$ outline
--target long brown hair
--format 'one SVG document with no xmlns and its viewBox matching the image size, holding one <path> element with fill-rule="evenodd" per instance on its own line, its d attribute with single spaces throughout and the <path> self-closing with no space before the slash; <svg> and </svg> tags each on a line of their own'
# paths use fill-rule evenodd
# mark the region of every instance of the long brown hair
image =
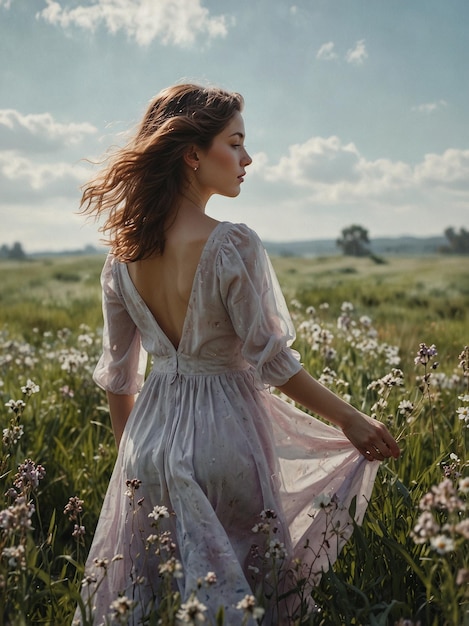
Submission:
<svg viewBox="0 0 469 626">
<path fill-rule="evenodd" d="M 98 218 L 105 214 L 106 220 L 99 230 L 109 234 L 105 241 L 120 260 L 128 262 L 163 253 L 165 244 L 165 230 L 169 213 L 174 209 L 179 195 L 187 183 L 183 156 L 188 146 L 193 145 L 206 150 L 211 146 L 214 137 L 226 127 L 235 113 L 243 109 L 243 99 L 239 94 L 227 92 L 221 89 L 190 84 L 182 84 L 170 87 L 160 92 L 150 104 L 134 136 L 125 147 L 118 149 L 106 159 L 106 165 L 97 176 L 84 186 L 81 202 L 81 212 Z"/>
</svg>

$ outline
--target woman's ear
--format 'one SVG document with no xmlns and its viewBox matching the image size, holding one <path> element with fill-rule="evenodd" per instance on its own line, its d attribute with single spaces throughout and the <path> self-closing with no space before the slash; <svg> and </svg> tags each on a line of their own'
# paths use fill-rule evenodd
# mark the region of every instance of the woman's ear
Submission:
<svg viewBox="0 0 469 626">
<path fill-rule="evenodd" d="M 199 163 L 198 150 L 196 146 L 190 146 L 184 154 L 184 161 L 192 170 L 196 171 L 199 167 Z"/>
</svg>

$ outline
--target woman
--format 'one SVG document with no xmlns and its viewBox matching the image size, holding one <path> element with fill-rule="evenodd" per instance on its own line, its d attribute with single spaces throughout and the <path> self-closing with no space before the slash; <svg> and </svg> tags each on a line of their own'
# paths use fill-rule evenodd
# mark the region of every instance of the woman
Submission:
<svg viewBox="0 0 469 626">
<path fill-rule="evenodd" d="M 205 214 L 206 203 L 213 194 L 237 197 L 251 158 L 245 148 L 241 95 L 193 85 L 178 85 L 162 91 L 151 103 L 134 138 L 83 191 L 83 212 L 108 217 L 102 229 L 108 232 L 111 249 L 102 273 L 104 325 L 103 354 L 96 368 L 94 379 L 107 392 L 112 424 L 119 452 L 87 564 L 89 585 L 82 596 L 96 606 L 95 624 L 103 623 L 119 593 L 130 600 L 129 623 L 137 623 L 157 605 L 169 555 L 183 603 L 195 592 L 203 607 L 195 608 L 213 620 L 219 607 L 223 607 L 227 625 L 241 624 L 243 599 L 253 594 L 265 610 L 263 624 L 286 624 L 295 608 L 293 596 L 285 606 L 275 598 L 278 591 L 294 586 L 294 568 L 314 582 L 350 534 L 349 505 L 356 496 L 356 520 L 362 519 L 378 464 L 365 462 L 399 456 L 399 448 L 385 426 L 356 410 L 323 387 L 302 368 L 290 346 L 295 333 L 271 265 L 256 234 L 245 225 L 217 221 Z M 272 385 L 300 404 L 337 425 L 338 429 L 312 418 L 268 391 Z M 154 528 L 157 521 L 159 533 L 171 530 L 173 543 L 165 558 Z M 325 537 L 332 515 L 340 526 L 332 542 Z M 152 369 L 143 385 L 148 353 L 152 358 Z M 107 572 L 97 585 L 93 582 L 100 565 Z M 319 495 L 334 505 L 322 508 L 317 504 Z"/>
</svg>

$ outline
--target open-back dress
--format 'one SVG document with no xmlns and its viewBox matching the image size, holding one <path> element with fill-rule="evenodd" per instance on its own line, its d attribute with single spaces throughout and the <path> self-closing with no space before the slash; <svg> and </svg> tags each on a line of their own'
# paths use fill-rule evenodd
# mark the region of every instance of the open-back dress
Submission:
<svg viewBox="0 0 469 626">
<path fill-rule="evenodd" d="M 206 623 L 213 623 L 219 606 L 224 606 L 226 625 L 235 626 L 242 623 L 243 613 L 236 605 L 247 595 L 254 594 L 266 610 L 262 625 L 288 624 L 286 613 L 278 612 L 275 587 L 293 585 L 294 571 L 306 573 L 313 584 L 327 568 L 353 530 L 348 510 L 352 502 L 357 522 L 362 520 L 379 463 L 366 461 L 341 432 L 298 409 L 272 392 L 271 387 L 283 385 L 301 369 L 297 353 L 290 348 L 295 334 L 285 301 L 266 253 L 257 235 L 245 225 L 219 222 L 204 246 L 195 275 L 181 338 L 177 349 L 168 339 L 131 281 L 127 266 L 109 254 L 102 272 L 104 324 L 103 353 L 93 375 L 97 385 L 116 394 L 139 394 L 126 426 L 87 562 L 83 598 L 92 597 L 96 626 L 107 621 L 111 603 L 122 595 L 135 603 L 127 624 L 137 624 L 157 600 L 169 554 L 154 539 L 159 532 L 170 531 L 174 544 L 171 549 L 182 567 L 177 566 L 174 581 L 184 603 L 194 592 L 205 607 Z M 214 584 L 201 583 L 210 571 L 217 577 Z M 144 381 L 148 354 L 151 358 L 151 370 Z M 160 546 L 161 556 L 156 556 L 154 546 Z"/>
</svg>

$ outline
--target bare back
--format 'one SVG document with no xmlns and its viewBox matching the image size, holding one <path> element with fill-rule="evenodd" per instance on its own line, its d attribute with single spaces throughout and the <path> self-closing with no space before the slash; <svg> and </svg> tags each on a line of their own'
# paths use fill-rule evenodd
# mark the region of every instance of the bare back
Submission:
<svg viewBox="0 0 469 626">
<path fill-rule="evenodd" d="M 194 280 L 195 275 L 203 249 L 212 231 L 218 222 L 202 214 L 199 219 L 177 222 L 169 230 L 163 255 L 153 257 L 128 264 L 129 275 L 135 287 L 146 304 L 160 327 L 176 349 L 180 342 Z"/>
</svg>

